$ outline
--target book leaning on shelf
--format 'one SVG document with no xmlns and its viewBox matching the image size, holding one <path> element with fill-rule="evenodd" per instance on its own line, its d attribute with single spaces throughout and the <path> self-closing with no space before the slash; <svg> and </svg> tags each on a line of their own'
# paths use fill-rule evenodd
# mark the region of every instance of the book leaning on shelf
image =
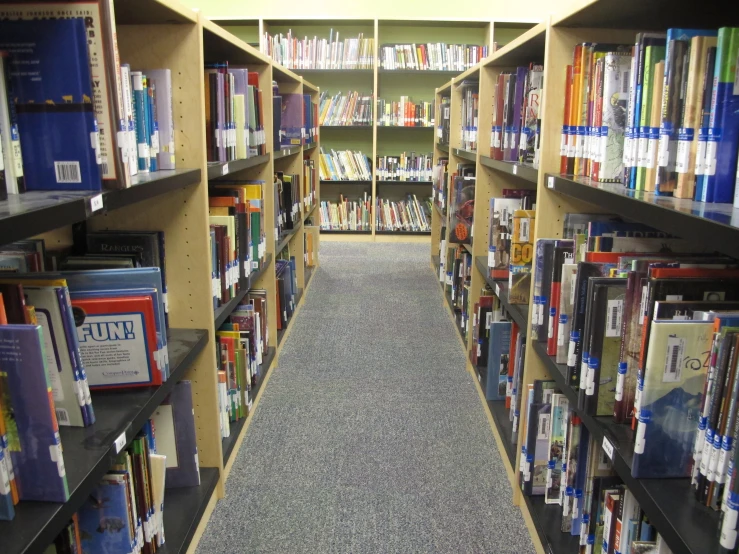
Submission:
<svg viewBox="0 0 739 554">
<path fill-rule="evenodd" d="M 322 91 L 319 102 L 320 126 L 372 126 L 373 119 L 372 108 L 372 94 L 362 94 L 358 92 L 349 92 L 345 95 L 340 92 L 332 96 L 326 91 Z"/>
<path fill-rule="evenodd" d="M 303 187 L 302 192 L 303 212 L 306 214 L 310 212 L 315 205 L 316 199 L 316 189 L 318 181 L 318 171 L 313 160 L 309 159 L 304 159 L 303 164 Z"/>
<path fill-rule="evenodd" d="M 377 104 L 378 122 L 378 126 L 391 127 L 434 127 L 434 103 L 423 101 L 414 103 L 409 96 L 400 96 L 400 101 L 389 101 L 382 99 L 378 99 Z"/>
<path fill-rule="evenodd" d="M 419 155 L 414 152 L 406 153 L 405 152 L 398 156 L 377 156 L 377 174 L 378 180 L 389 181 L 407 181 L 411 182 L 416 181 L 426 182 L 431 180 L 432 174 L 432 170 L 433 154 L 427 154 Z"/>
<path fill-rule="evenodd" d="M 463 81 L 459 84 L 459 88 L 463 89 L 461 105 L 461 115 L 460 144 L 463 150 L 476 151 L 477 145 L 477 129 L 479 106 L 479 96 L 478 92 L 479 82 L 475 81 Z"/>
<path fill-rule="evenodd" d="M 376 208 L 376 231 L 398 231 L 415 232 L 430 231 L 430 199 L 426 202 L 419 201 L 415 195 L 407 195 L 406 201 L 394 201 L 378 197 Z"/>
<path fill-rule="evenodd" d="M 361 197 L 353 201 L 348 199 L 341 195 L 338 202 L 321 201 L 320 208 L 320 226 L 321 230 L 352 231 L 371 231 L 371 210 L 372 206 L 371 195 L 369 197 L 366 192 L 363 198 Z"/>
<path fill-rule="evenodd" d="M 429 43 L 423 44 L 388 44 L 382 45 L 378 48 L 380 67 L 386 70 L 450 71 L 457 71 L 461 72 L 473 66 L 488 54 L 488 46 L 462 44 Z"/>
<path fill-rule="evenodd" d="M 263 51 L 275 61 L 290 69 L 321 69 L 342 70 L 372 69 L 374 65 L 374 38 L 365 38 L 362 32 L 355 38 L 347 38 L 340 40 L 339 31 L 330 30 L 328 39 L 315 36 L 311 39 L 306 36 L 302 39 L 294 37 L 291 29 L 285 36 L 281 33 L 274 35 L 264 32 Z"/>
<path fill-rule="evenodd" d="M 322 146 L 320 152 L 319 165 L 320 177 L 322 181 L 340 181 L 344 180 L 359 181 L 372 181 L 372 170 L 371 163 L 368 157 L 359 151 L 336 151 L 332 149 L 330 153 L 325 153 Z"/>
</svg>

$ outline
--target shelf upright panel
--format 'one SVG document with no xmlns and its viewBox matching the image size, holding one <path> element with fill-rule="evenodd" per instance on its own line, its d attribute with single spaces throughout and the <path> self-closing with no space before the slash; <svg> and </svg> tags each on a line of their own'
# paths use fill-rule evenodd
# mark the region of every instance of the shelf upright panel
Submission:
<svg viewBox="0 0 739 554">
<path fill-rule="evenodd" d="M 191 381 L 197 433 L 199 459 L 202 466 L 222 470 L 222 459 L 220 443 L 217 380 L 213 364 L 215 353 L 213 310 L 211 298 L 201 292 L 211 289 L 209 268 L 200 262 L 209 253 L 207 175 L 204 109 L 204 67 L 202 31 L 199 14 L 162 2 L 135 0 L 131 2 L 116 2 L 117 37 L 120 59 L 137 69 L 164 67 L 171 69 L 177 167 L 200 168 L 200 179 L 193 185 L 95 216 L 87 222 L 91 230 L 116 229 L 131 229 L 165 231 L 169 317 L 171 327 L 206 329 L 210 339 L 183 377 Z M 221 497 L 224 491 L 220 482 L 217 495 Z M 161 12 L 161 17 L 150 18 Z"/>
<path fill-rule="evenodd" d="M 316 184 L 315 203 L 308 209 L 305 205 L 301 205 L 302 211 L 302 216 L 304 228 L 307 226 L 307 218 L 312 217 L 314 222 L 314 226 L 320 226 L 321 181 L 317 177 Z M 303 160 L 312 160 L 318 173 L 319 169 L 320 143 L 320 128 L 317 121 L 315 122 L 318 133 L 316 140 L 309 148 L 303 148 Z M 305 260 L 304 279 L 304 283 L 301 288 L 305 289 L 310 278 L 311 271 L 317 267 L 317 260 L 320 247 L 320 239 L 313 245 L 314 255 L 314 261 L 315 265 L 312 267 L 307 267 L 307 253 Z M 312 102 L 318 103 L 320 96 L 320 88 L 304 80 L 303 85 L 305 94 L 310 94 Z M 308 229 L 304 229 L 305 237 L 309 233 Z M 314 238 L 319 236 L 317 233 Z"/>
</svg>

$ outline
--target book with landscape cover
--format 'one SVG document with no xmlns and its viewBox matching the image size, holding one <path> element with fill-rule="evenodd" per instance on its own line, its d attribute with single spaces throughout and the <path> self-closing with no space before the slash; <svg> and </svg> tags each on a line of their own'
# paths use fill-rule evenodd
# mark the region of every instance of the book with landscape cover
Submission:
<svg viewBox="0 0 739 554">
<path fill-rule="evenodd" d="M 543 495 L 546 489 L 549 458 L 549 438 L 551 426 L 552 407 L 551 403 L 555 385 L 554 381 L 535 380 L 533 386 L 533 400 L 528 410 L 527 421 L 526 450 L 528 454 L 533 455 L 533 460 L 530 468 L 531 478 L 523 484 L 523 493 L 529 495 Z"/>
<path fill-rule="evenodd" d="M 562 495 L 564 491 L 564 485 L 562 471 L 562 464 L 567 462 L 565 457 L 567 424 L 569 416 L 569 402 L 566 396 L 560 393 L 555 393 L 552 397 L 552 406 L 551 429 L 549 439 L 549 449 L 550 463 L 548 469 L 551 469 L 551 477 L 548 481 L 545 491 L 545 503 L 550 504 L 561 504 Z"/>
</svg>

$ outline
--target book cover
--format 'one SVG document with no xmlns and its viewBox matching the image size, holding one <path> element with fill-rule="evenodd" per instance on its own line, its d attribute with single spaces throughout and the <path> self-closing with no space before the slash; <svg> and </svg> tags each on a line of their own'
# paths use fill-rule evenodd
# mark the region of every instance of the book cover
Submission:
<svg viewBox="0 0 739 554">
<path fill-rule="evenodd" d="M 9 75 L 14 97 L 23 155 L 23 170 L 27 190 L 80 190 L 99 191 L 101 187 L 101 159 L 99 132 L 94 111 L 92 78 L 88 59 L 87 36 L 84 19 L 50 19 L 26 21 L 0 21 L 0 49 L 10 52 Z M 34 72 L 23 71 L 30 63 L 36 68 Z"/>
<path fill-rule="evenodd" d="M 133 475 L 114 475 L 108 474 L 93 490 L 79 511 L 80 534 L 84 552 L 131 553 L 132 544 L 137 540 L 131 530 L 135 525 L 130 518 L 130 505 L 133 501 L 130 495 L 128 479 L 132 479 Z"/>
<path fill-rule="evenodd" d="M 574 413 L 572 413 L 569 420 L 567 431 L 566 449 L 562 472 L 563 487 L 565 488 L 565 493 L 563 497 L 563 506 L 560 530 L 564 533 L 572 533 L 573 519 L 577 522 L 578 510 L 578 506 L 582 493 L 578 499 L 575 495 L 578 455 L 579 448 L 581 443 L 581 433 L 583 426 L 579 417 Z"/>
<path fill-rule="evenodd" d="M 554 252 L 556 239 L 539 239 L 535 245 L 534 279 L 533 292 L 534 300 L 531 321 L 531 336 L 534 340 L 542 342 L 547 340 L 548 332 L 548 319 L 551 291 L 552 268 L 554 261 Z"/>
<path fill-rule="evenodd" d="M 166 455 L 166 489 L 174 488 L 199 486 L 200 478 L 191 381 L 181 381 L 175 386 L 170 394 L 157 409 L 152 417 L 156 429 L 157 445 L 157 453 Z"/>
<path fill-rule="evenodd" d="M 9 76 L 9 70 L 10 54 L 5 51 L 0 51 L 0 140 L 4 153 L 0 153 L 0 160 L 2 184 L 0 188 L 0 194 L 3 200 L 7 199 L 8 192 L 12 194 L 22 193 L 26 191 L 25 178 L 23 172 L 23 163 L 19 132 L 17 124 L 17 115 L 15 105 L 11 100 L 14 94 Z"/>
<path fill-rule="evenodd" d="M 78 338 L 83 359 L 91 388 L 115 388 L 157 385 L 162 384 L 162 375 L 158 368 L 156 360 L 157 344 L 153 304 L 151 296 L 139 296 L 96 298 L 79 298 L 72 292 L 72 299 Z"/>
<path fill-rule="evenodd" d="M 565 458 L 567 424 L 569 417 L 569 401 L 563 394 L 555 393 L 552 397 L 552 408 L 551 427 L 549 439 L 549 454 L 550 458 L 548 469 L 551 469 L 551 478 L 549 478 L 545 492 L 545 503 L 550 504 L 561 504 L 562 495 L 564 490 L 564 485 L 562 473 L 562 464 L 566 463 Z"/>
<path fill-rule="evenodd" d="M 511 246 L 511 240 L 513 229 L 513 214 L 522 207 L 521 199 L 505 198 L 491 198 L 489 216 L 490 220 L 489 241 L 489 258 L 490 276 L 494 279 L 508 279 L 509 273 Z"/>
<path fill-rule="evenodd" d="M 564 263 L 562 266 L 562 279 L 560 287 L 561 290 L 559 298 L 558 323 L 556 337 L 556 360 L 558 364 L 567 364 L 567 359 L 575 296 L 575 290 L 577 271 L 577 264 L 571 263 Z"/>
<path fill-rule="evenodd" d="M 486 399 L 491 400 L 502 400 L 506 398 L 506 394 L 510 361 L 511 335 L 512 322 L 504 321 L 491 322 L 490 327 L 489 352 L 487 362 L 487 376 Z"/>
<path fill-rule="evenodd" d="M 650 125 L 652 120 L 661 122 L 661 104 L 655 105 L 652 99 L 656 96 L 661 96 L 662 81 L 658 79 L 656 65 L 660 62 L 664 61 L 665 51 L 664 45 L 649 45 L 645 47 L 643 74 L 641 92 L 641 100 L 640 119 L 637 123 L 638 129 L 636 171 L 636 180 L 635 189 L 640 190 L 654 190 L 654 183 L 648 182 L 647 175 L 650 169 L 656 170 L 655 166 L 650 167 L 656 158 L 654 146 L 659 136 L 659 124 L 656 130 Z M 652 113 L 655 108 L 658 113 Z"/>
<path fill-rule="evenodd" d="M 535 210 L 516 210 L 513 215 L 513 231 L 511 245 L 511 257 L 509 281 L 509 303 L 514 304 L 529 304 L 531 291 L 531 277 L 533 258 L 533 237 Z"/>
<path fill-rule="evenodd" d="M 69 494 L 59 432 L 54 407 L 53 395 L 48 377 L 42 327 L 35 325 L 0 325 L 0 393 L 2 397 L 2 407 L 8 434 L 8 449 L 11 454 L 20 500 L 55 502 L 67 502 Z"/>
<path fill-rule="evenodd" d="M 631 65 L 631 56 L 625 53 L 613 52 L 608 52 L 604 59 L 602 117 L 603 121 L 599 133 L 600 146 L 598 178 L 599 182 L 620 182 L 623 174 L 624 130 L 626 123 L 629 82 L 628 78 Z"/>
<path fill-rule="evenodd" d="M 563 267 L 566 261 L 572 259 L 574 242 L 570 240 L 558 240 L 555 245 L 551 274 L 550 298 L 549 303 L 547 333 L 547 354 L 551 356 L 555 356 L 557 352 L 557 340 L 559 332 L 560 304 L 562 289 L 562 281 Z"/>
<path fill-rule="evenodd" d="M 155 103 L 158 127 L 158 150 L 155 154 L 159 170 L 176 170 L 175 139 L 175 133 L 172 92 L 172 78 L 170 69 L 151 69 L 143 71 L 148 81 L 156 89 Z"/>
<path fill-rule="evenodd" d="M 659 320 L 653 322 L 648 344 L 632 466 L 632 476 L 640 478 L 688 477 L 699 415 L 699 404 L 705 378 L 711 346 L 713 322 Z"/>
<path fill-rule="evenodd" d="M 526 444 L 527 454 L 533 454 L 532 466 L 528 469 L 531 473 L 531 478 L 524 482 L 523 493 L 529 495 L 544 495 L 547 484 L 548 465 L 550 460 L 549 441 L 551 426 L 552 407 L 551 402 L 555 387 L 554 381 L 535 380 L 533 386 L 533 398 L 528 412 Z"/>
<path fill-rule="evenodd" d="M 281 123 L 283 134 L 281 137 L 281 146 L 294 146 L 302 144 L 304 131 L 303 102 L 303 98 L 301 94 L 293 94 L 283 93 L 281 106 L 282 110 L 281 117 Z"/>
</svg>

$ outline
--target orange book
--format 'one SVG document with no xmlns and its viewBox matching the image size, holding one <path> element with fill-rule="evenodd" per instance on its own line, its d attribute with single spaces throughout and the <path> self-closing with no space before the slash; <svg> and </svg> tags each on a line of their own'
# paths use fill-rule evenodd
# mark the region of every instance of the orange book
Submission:
<svg viewBox="0 0 739 554">
<path fill-rule="evenodd" d="M 578 142 L 577 135 L 577 128 L 581 106 L 580 104 L 582 99 L 581 92 L 582 78 L 582 45 L 578 45 L 574 48 L 572 71 L 572 86 L 569 101 L 569 111 L 570 131 L 568 135 L 567 162 L 567 169 L 566 174 L 575 174 L 577 146 Z"/>
<path fill-rule="evenodd" d="M 7 316 L 3 299 L 3 296 L 1 292 L 0 295 L 0 324 L 8 324 Z"/>
</svg>

